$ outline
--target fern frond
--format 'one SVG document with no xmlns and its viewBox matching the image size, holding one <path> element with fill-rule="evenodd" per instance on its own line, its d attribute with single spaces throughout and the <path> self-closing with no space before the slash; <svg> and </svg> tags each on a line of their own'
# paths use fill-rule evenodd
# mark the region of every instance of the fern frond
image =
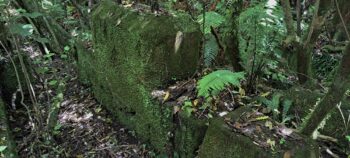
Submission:
<svg viewBox="0 0 350 158">
<path fill-rule="evenodd" d="M 205 26 L 204 30 L 202 30 L 204 34 L 208 34 L 210 33 L 210 29 L 211 25 L 213 27 L 217 27 L 221 25 L 224 21 L 225 20 L 224 16 L 221 15 L 215 12 L 211 11 L 210 12 L 206 12 L 205 15 L 205 21 L 204 28 Z M 203 14 L 201 15 L 199 15 L 197 19 L 198 19 L 197 22 L 201 24 L 203 24 L 204 20 L 204 18 Z"/>
<path fill-rule="evenodd" d="M 219 49 L 219 47 L 215 38 L 213 34 L 208 34 L 207 36 L 206 34 L 206 39 L 207 39 L 204 44 L 205 44 L 204 55 L 204 60 L 205 66 L 209 67 L 215 59 L 216 55 L 217 56 Z"/>
<path fill-rule="evenodd" d="M 225 86 L 231 85 L 239 87 L 240 86 L 240 82 L 244 77 L 244 72 L 235 72 L 235 73 L 228 70 L 217 70 L 205 76 L 201 79 L 198 82 L 197 86 L 198 92 L 198 96 L 208 97 L 210 94 L 215 95 L 216 95 L 225 88 Z"/>
</svg>

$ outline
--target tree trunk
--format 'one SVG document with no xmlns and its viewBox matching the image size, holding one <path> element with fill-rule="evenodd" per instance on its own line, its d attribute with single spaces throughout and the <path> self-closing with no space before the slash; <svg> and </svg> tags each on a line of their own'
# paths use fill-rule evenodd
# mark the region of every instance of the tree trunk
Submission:
<svg viewBox="0 0 350 158">
<path fill-rule="evenodd" d="M 297 36 L 297 32 L 294 27 L 294 23 L 293 18 L 291 13 L 291 9 L 289 0 L 281 0 L 284 13 L 284 20 L 286 24 L 287 32 L 287 36 L 284 42 L 284 47 L 292 46 L 294 49 L 288 53 L 296 54 L 297 58 L 297 71 L 299 83 L 303 84 L 307 82 L 312 77 L 311 66 L 311 58 L 314 46 L 318 37 L 321 32 L 321 26 L 323 25 L 328 12 L 331 6 L 325 4 L 329 2 L 317 0 L 315 4 L 315 9 L 312 21 L 308 29 L 308 33 L 301 39 Z"/>
<path fill-rule="evenodd" d="M 348 89 L 349 88 L 350 66 L 350 43 L 348 43 L 345 50 L 344 51 L 344 55 L 340 65 L 338 69 L 337 75 L 336 75 L 330 88 L 325 96 L 317 106 L 311 114 L 311 115 L 304 125 L 301 130 L 301 133 L 308 136 L 311 136 L 313 132 L 317 129 L 319 125 L 329 113 L 342 99 L 345 93 Z"/>
<path fill-rule="evenodd" d="M 243 67 L 241 65 L 241 61 L 240 56 L 239 49 L 238 26 L 239 26 L 238 21 L 239 14 L 240 14 L 243 8 L 243 3 L 241 0 L 237 0 L 234 5 L 233 3 L 234 8 L 231 8 L 234 10 L 231 17 L 230 22 L 231 23 L 229 35 L 227 36 L 226 43 L 225 53 L 230 59 L 231 64 L 234 70 L 238 72 L 239 71 L 243 71 Z"/>
</svg>

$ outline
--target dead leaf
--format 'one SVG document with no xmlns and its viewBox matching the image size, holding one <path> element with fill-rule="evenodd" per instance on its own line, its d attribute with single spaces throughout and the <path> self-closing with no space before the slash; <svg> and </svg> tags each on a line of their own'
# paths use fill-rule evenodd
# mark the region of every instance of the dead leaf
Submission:
<svg viewBox="0 0 350 158">
<path fill-rule="evenodd" d="M 196 99 L 193 101 L 193 105 L 196 106 L 198 105 L 199 101 L 200 100 Z"/>
<path fill-rule="evenodd" d="M 168 90 L 165 94 L 165 95 L 163 99 L 163 103 L 168 100 L 170 95 L 169 91 Z"/>
<path fill-rule="evenodd" d="M 265 123 L 265 127 L 268 127 L 271 131 L 273 129 L 273 125 L 271 121 L 266 121 Z"/>
<path fill-rule="evenodd" d="M 286 151 L 284 154 L 283 158 L 291 158 L 291 151 Z"/>
<path fill-rule="evenodd" d="M 270 145 L 271 149 L 274 150 L 276 144 L 275 141 L 274 141 L 270 139 L 268 139 L 266 143 Z"/>
<path fill-rule="evenodd" d="M 240 96 L 245 96 L 246 94 L 245 90 L 243 88 L 239 87 L 239 92 Z"/>
<path fill-rule="evenodd" d="M 118 19 L 117 22 L 116 26 L 119 26 L 121 22 L 121 19 Z"/>
<path fill-rule="evenodd" d="M 269 119 L 269 116 L 260 116 L 262 117 L 258 117 L 253 120 L 254 121 L 259 121 Z"/>
<path fill-rule="evenodd" d="M 262 130 L 260 126 L 257 126 L 255 127 L 257 132 L 260 133 L 262 132 Z"/>
<path fill-rule="evenodd" d="M 262 94 L 259 96 L 266 97 L 267 97 L 270 93 L 271 92 L 267 92 Z"/>
<path fill-rule="evenodd" d="M 180 111 L 180 107 L 178 106 L 174 106 L 173 110 L 173 114 L 175 114 L 179 112 Z"/>
<path fill-rule="evenodd" d="M 293 133 L 293 130 L 292 129 L 283 127 L 283 128 L 280 129 L 282 135 L 287 136 L 288 136 Z"/>
<path fill-rule="evenodd" d="M 80 155 L 76 155 L 76 158 L 83 158 L 84 157 L 81 153 Z"/>
<path fill-rule="evenodd" d="M 102 111 L 102 108 L 99 107 L 95 109 L 95 112 L 98 113 Z"/>
<path fill-rule="evenodd" d="M 238 129 L 241 129 L 242 128 L 242 124 L 238 122 L 235 122 L 233 126 Z"/>
<path fill-rule="evenodd" d="M 228 112 L 226 111 L 219 113 L 219 116 L 222 117 L 228 114 Z"/>
<path fill-rule="evenodd" d="M 162 96 L 164 96 L 166 93 L 162 90 L 153 90 L 151 93 L 151 95 L 153 99 L 158 98 L 160 100 Z"/>
</svg>

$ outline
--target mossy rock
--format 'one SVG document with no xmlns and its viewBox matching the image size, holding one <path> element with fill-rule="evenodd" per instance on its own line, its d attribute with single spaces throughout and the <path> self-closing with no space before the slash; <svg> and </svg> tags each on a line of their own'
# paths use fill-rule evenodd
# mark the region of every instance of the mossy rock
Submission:
<svg viewBox="0 0 350 158">
<path fill-rule="evenodd" d="M 316 102 L 325 95 L 317 91 L 313 91 L 299 87 L 295 87 L 283 92 L 285 98 L 294 101 L 290 111 L 295 115 L 296 113 L 301 118 L 305 118 L 311 111 L 311 110 L 315 108 Z M 346 133 L 346 129 L 344 123 L 344 121 L 338 108 L 334 108 L 331 113 L 327 119 L 325 126 L 320 130 L 321 134 L 333 137 L 339 140 L 339 144 L 343 147 L 350 149 L 349 143 L 345 138 L 345 136 L 350 135 L 349 129 Z M 350 98 L 344 97 L 343 101 L 342 99 L 341 110 L 346 118 L 350 113 Z"/>
<path fill-rule="evenodd" d="M 198 157 L 203 158 L 210 158 L 214 157 L 219 158 L 253 158 L 257 157 L 262 158 L 270 158 L 275 157 L 277 158 L 289 156 L 296 158 L 314 158 L 318 157 L 318 147 L 315 142 L 311 140 L 304 137 L 300 140 L 296 141 L 287 141 L 283 148 L 276 150 L 263 148 L 255 144 L 252 139 L 248 137 L 241 133 L 233 131 L 231 126 L 230 128 L 224 120 L 224 118 L 216 118 L 211 121 L 204 139 L 204 141 L 200 148 Z M 225 120 L 230 119 L 234 120 L 241 117 L 243 113 L 253 111 L 249 108 L 242 108 L 238 109 L 228 115 Z M 302 143 L 299 141 L 303 141 Z"/>
<path fill-rule="evenodd" d="M 191 158 L 195 157 L 196 154 L 197 156 L 197 151 L 199 147 L 202 143 L 208 126 L 207 125 L 207 120 L 197 120 L 199 119 L 193 117 L 189 117 L 183 113 L 179 113 L 178 119 L 175 134 L 175 150 L 180 158 Z"/>
<path fill-rule="evenodd" d="M 12 137 L 12 135 L 8 122 L 7 114 L 5 104 L 1 98 L 1 92 L 0 94 L 0 147 L 5 147 L 5 150 L 0 152 L 0 157 L 3 156 L 7 158 L 14 158 L 18 157 L 18 155 L 16 149 L 16 145 Z"/>
<path fill-rule="evenodd" d="M 157 102 L 152 100 L 150 95 L 151 91 L 164 85 L 174 78 L 179 79 L 188 77 L 194 73 L 199 59 L 201 36 L 199 25 L 193 21 L 189 16 L 180 16 L 176 17 L 163 15 L 158 16 L 143 13 L 141 14 L 119 6 L 110 0 L 106 0 L 99 5 L 93 13 L 92 20 L 93 40 L 95 48 L 93 52 L 78 51 L 78 62 L 80 71 L 81 79 L 91 83 L 95 97 L 123 124 L 130 129 L 135 131 L 137 136 L 150 144 L 161 153 L 169 152 L 169 144 L 170 132 L 173 128 L 172 117 L 172 107 L 162 105 Z M 182 36 L 182 41 L 179 48 L 175 53 L 175 39 L 177 34 Z"/>
</svg>

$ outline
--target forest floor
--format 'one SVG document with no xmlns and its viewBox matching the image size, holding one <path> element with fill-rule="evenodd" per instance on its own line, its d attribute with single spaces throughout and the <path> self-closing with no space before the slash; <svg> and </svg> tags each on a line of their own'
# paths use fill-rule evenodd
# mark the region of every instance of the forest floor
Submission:
<svg viewBox="0 0 350 158">
<path fill-rule="evenodd" d="M 15 139 L 18 145 L 18 149 L 21 157 L 37 157 L 39 154 L 42 157 L 51 157 L 54 155 L 60 157 L 74 157 L 78 158 L 87 157 L 146 157 L 153 151 L 148 151 L 147 146 L 136 139 L 133 131 L 130 131 L 119 124 L 94 98 L 90 88 L 83 85 L 79 82 L 75 64 L 55 56 L 52 56 L 49 62 L 42 62 L 38 65 L 34 65 L 34 69 L 46 67 L 55 73 L 45 73 L 44 75 L 36 76 L 35 90 L 39 104 L 48 106 L 53 103 L 54 97 L 59 93 L 57 86 L 50 86 L 49 81 L 65 81 L 62 100 L 58 116 L 58 123 L 55 127 L 53 141 L 47 144 L 42 140 L 38 140 L 33 136 L 35 132 L 31 131 L 30 124 L 28 117 L 24 108 L 20 108 L 16 110 L 12 109 L 10 113 L 10 122 L 13 126 Z M 33 55 L 34 51 L 31 56 L 32 60 L 40 59 L 40 56 Z M 29 50 L 33 50 L 31 47 Z"/>
<path fill-rule="evenodd" d="M 30 122 L 24 108 L 11 109 L 10 124 L 13 125 L 15 139 L 18 145 L 18 149 L 21 157 L 51 157 L 54 155 L 57 157 L 74 157 L 78 158 L 87 157 L 111 157 L 116 158 L 123 157 L 152 157 L 156 154 L 149 147 L 137 139 L 134 132 L 119 124 L 107 110 L 99 103 L 94 98 L 92 90 L 79 81 L 76 64 L 73 59 L 68 58 L 55 55 L 47 57 L 34 53 L 38 51 L 33 48 L 28 47 L 24 48 L 28 52 L 32 52 L 30 56 L 32 61 L 42 61 L 40 62 L 34 62 L 33 69 L 37 69 L 48 68 L 44 73 L 35 75 L 36 82 L 33 86 L 36 94 L 39 105 L 49 106 L 54 104 L 55 98 L 60 92 L 58 85 L 62 82 L 64 86 L 62 92 L 63 98 L 60 102 L 60 109 L 58 115 L 58 122 L 55 128 L 53 139 L 49 143 L 45 140 L 39 140 L 34 136 L 35 132 L 31 131 Z M 197 118 L 206 119 L 217 116 L 221 117 L 241 106 L 253 103 L 252 99 L 241 89 L 228 89 L 224 91 L 213 100 L 214 107 L 210 108 L 200 109 L 200 105 L 205 104 L 201 98 L 196 98 L 196 80 L 204 74 L 198 74 L 197 77 L 184 81 L 180 81 L 162 90 L 154 90 L 155 94 L 162 94 L 153 97 L 164 103 L 174 105 L 174 109 L 175 113 L 182 110 L 181 107 L 187 99 L 194 100 L 196 107 L 192 112 Z M 325 145 L 325 142 L 319 142 L 320 148 L 324 157 L 329 157 L 327 150 L 334 145 Z M 267 109 L 260 106 L 255 108 L 263 113 Z M 270 93 L 271 89 L 266 89 L 262 90 Z M 47 113 L 48 109 L 42 109 L 43 113 Z"/>
<path fill-rule="evenodd" d="M 120 125 L 106 109 L 94 99 L 91 89 L 81 84 L 79 80 L 75 63 L 71 63 L 58 57 L 52 57 L 52 60 L 45 65 L 51 68 L 57 70 L 56 73 L 47 73 L 37 78 L 38 82 L 34 85 L 39 104 L 47 105 L 52 104 L 53 97 L 58 94 L 57 89 L 46 84 L 54 78 L 61 81 L 65 80 L 65 87 L 58 117 L 58 124 L 55 128 L 54 139 L 54 143 L 46 144 L 39 143 L 30 131 L 30 123 L 24 109 L 12 110 L 10 121 L 15 127 L 13 128 L 15 137 L 21 157 L 35 157 L 40 154 L 43 157 L 51 157 L 55 155 L 59 157 L 74 157 L 78 158 L 89 157 L 111 157 L 115 158 L 142 157 L 150 157 L 155 154 L 146 145 L 141 143 L 135 136 L 134 132 L 127 129 Z M 191 79 L 187 81 L 181 81 L 163 90 L 153 91 L 164 94 L 169 93 L 167 98 L 156 96 L 161 102 L 165 101 L 175 105 L 174 108 L 180 110 L 176 105 L 183 104 L 184 98 L 195 98 L 195 79 Z M 236 108 L 229 103 L 239 102 L 241 104 L 248 104 L 250 101 L 242 103 L 242 94 L 232 98 L 232 94 L 224 91 L 217 100 L 218 104 L 217 109 L 205 109 L 207 110 L 194 109 L 195 116 L 199 118 L 211 118 L 210 114 L 208 110 L 213 110 L 219 116 L 224 115 Z M 324 144 L 320 142 L 320 147 L 325 150 Z M 328 157 L 326 152 L 323 150 L 323 157 Z M 35 65 L 35 67 L 43 67 L 44 65 L 39 65 Z M 243 92 L 236 91 L 238 94 Z M 199 105 L 202 101 L 198 100 Z M 39 148 L 34 145 L 39 145 Z"/>
</svg>

